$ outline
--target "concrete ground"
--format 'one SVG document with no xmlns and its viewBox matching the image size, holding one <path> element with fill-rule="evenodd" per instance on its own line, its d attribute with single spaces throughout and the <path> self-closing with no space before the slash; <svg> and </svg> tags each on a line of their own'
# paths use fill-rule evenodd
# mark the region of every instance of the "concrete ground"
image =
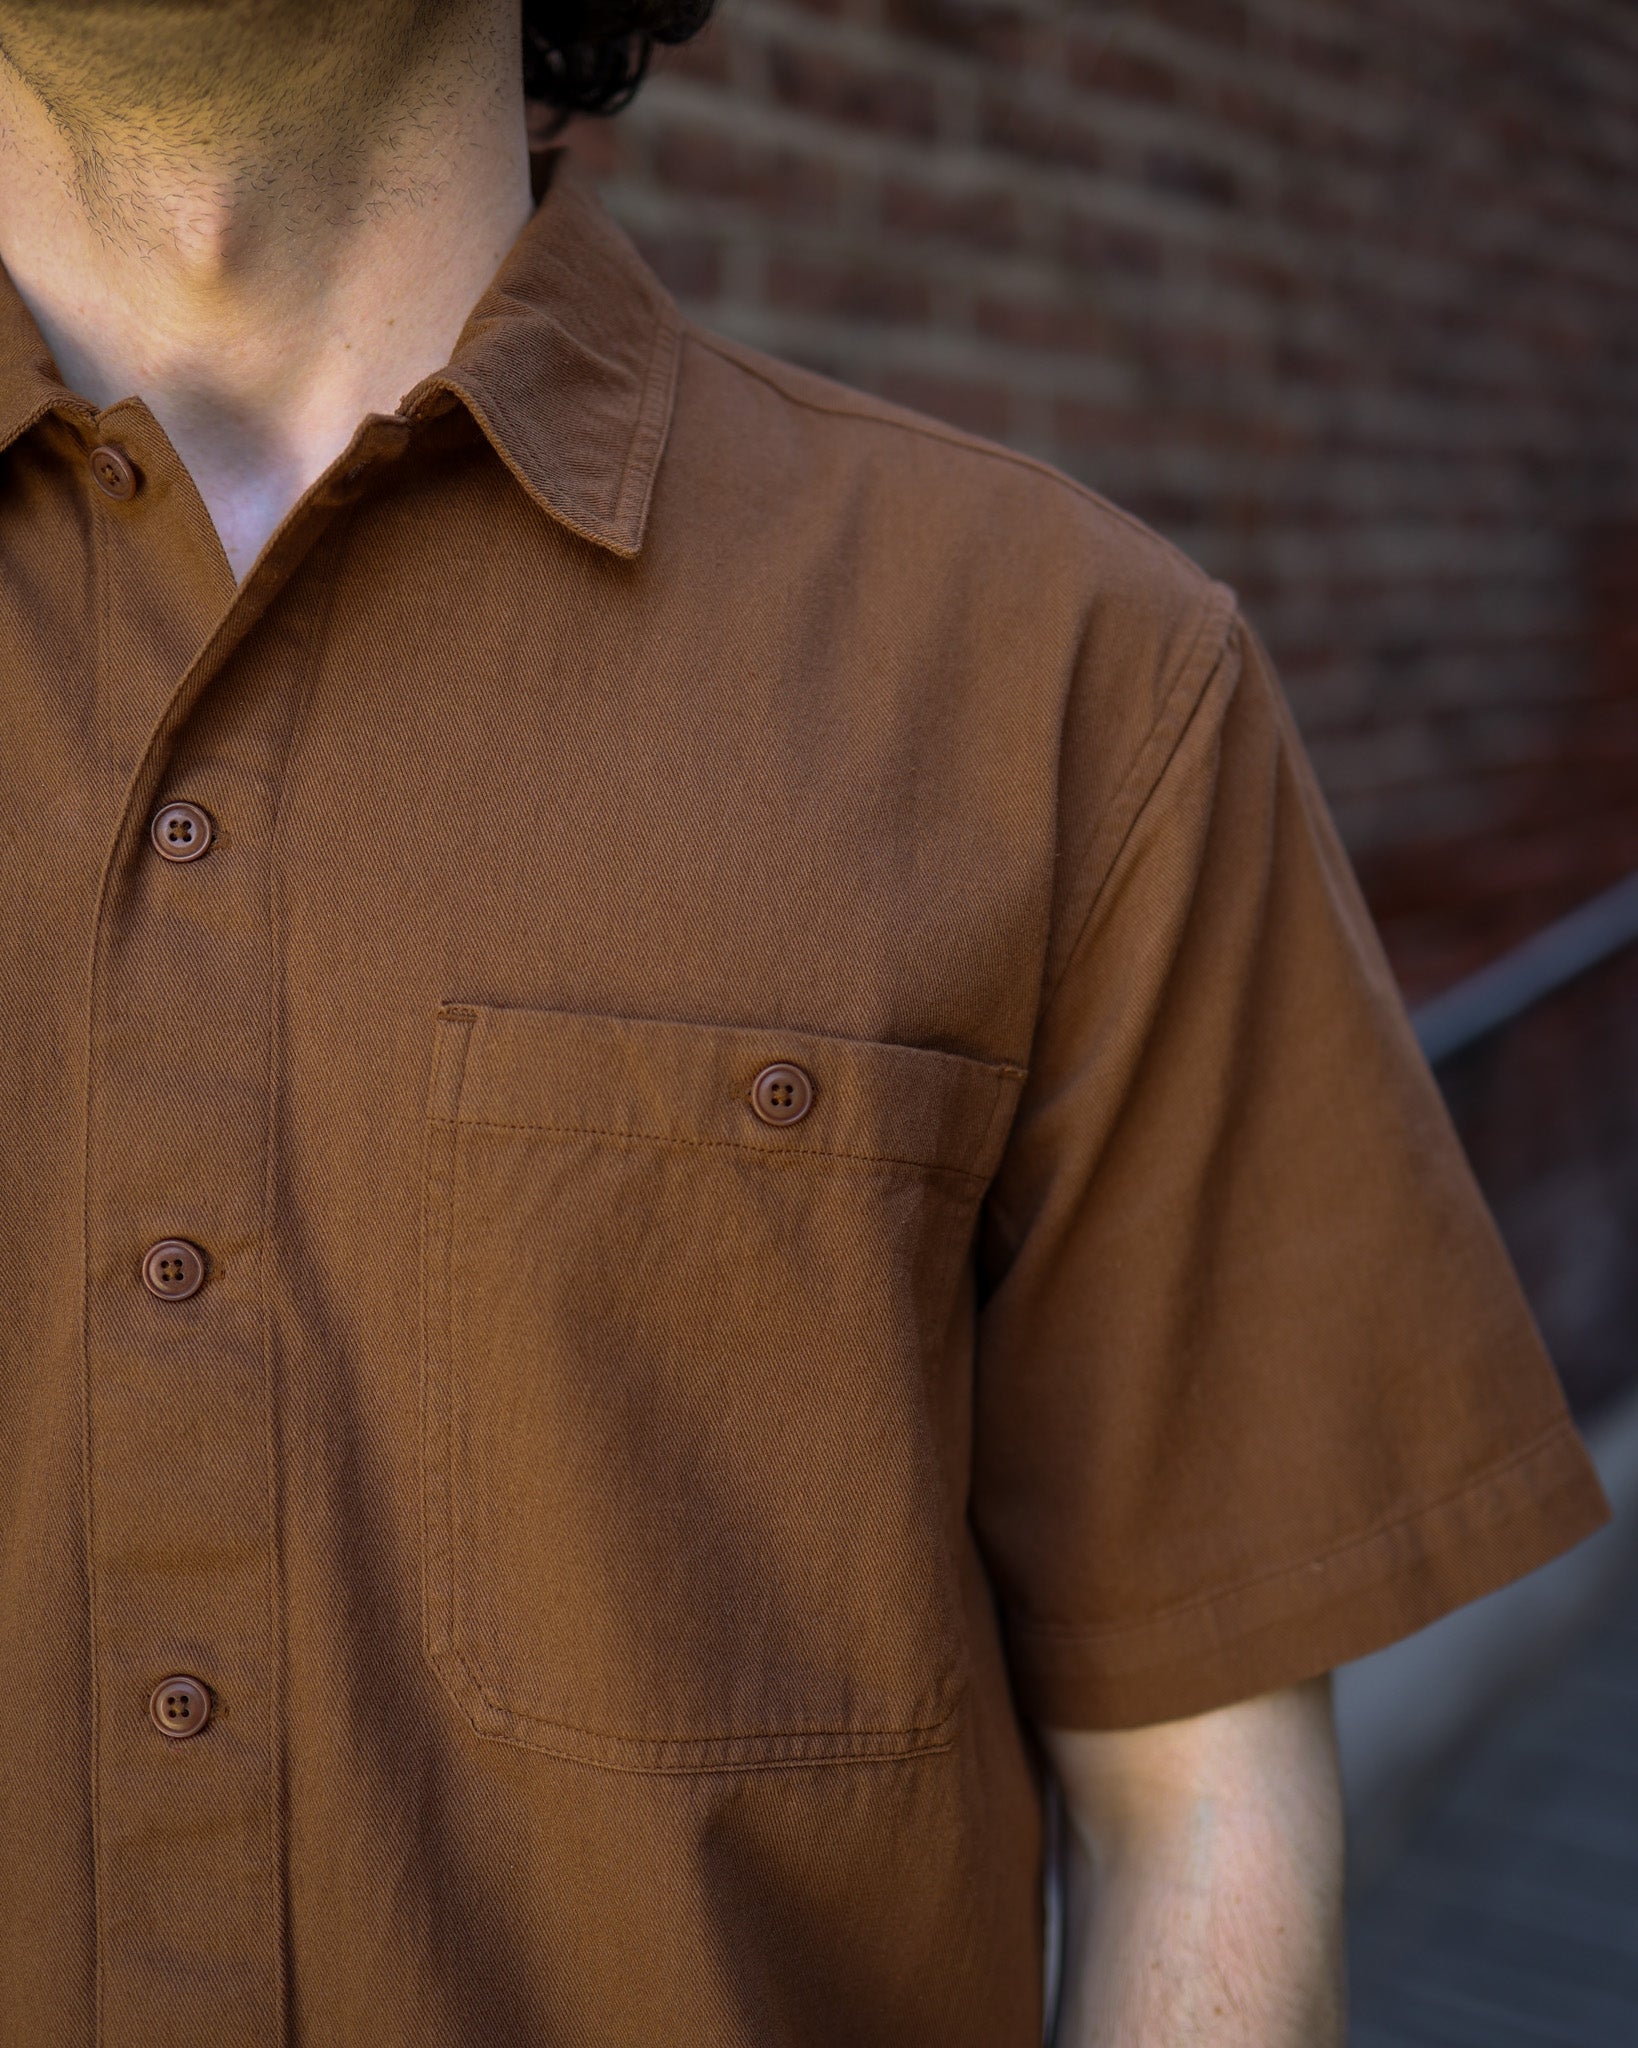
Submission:
<svg viewBox="0 0 1638 2048">
<path fill-rule="evenodd" d="M 1529 1681 L 1454 1758 L 1447 1758 L 1407 1837 L 1355 1893 L 1350 1914 L 1351 2048 L 1638 2048 L 1638 1576 L 1633 1576 L 1571 1645 Z"/>
<path fill-rule="evenodd" d="M 1445 1778 L 1451 1761 L 1468 1753 L 1475 1736 L 1504 1719 L 1510 1702 L 1574 1658 L 1587 1633 L 1628 1598 L 1638 1579 L 1638 1388 L 1605 1409 L 1585 1431 L 1586 1441 L 1614 1511 L 1613 1523 L 1547 1565 L 1335 1674 L 1334 1694 L 1349 1818 L 1350 1868 L 1357 1879 L 1370 1880 L 1399 1852 L 1407 1829 Z"/>
</svg>

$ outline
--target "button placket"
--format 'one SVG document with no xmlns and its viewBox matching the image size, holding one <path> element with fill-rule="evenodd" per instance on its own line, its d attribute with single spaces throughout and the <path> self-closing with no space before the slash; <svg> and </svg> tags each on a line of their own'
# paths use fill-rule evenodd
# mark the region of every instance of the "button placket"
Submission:
<svg viewBox="0 0 1638 2048">
<path fill-rule="evenodd" d="M 121 734 L 139 808 L 111 839 L 96 943 L 89 1039 L 86 1317 L 96 1713 L 95 1788 L 99 1879 L 107 1902 L 98 1962 L 122 2043 L 166 2033 L 175 1998 L 154 1956 L 212 1981 L 218 2029 L 249 2048 L 275 2048 L 281 1890 L 267 1846 L 277 1835 L 277 1747 L 273 1735 L 276 1513 L 265 1295 L 271 1034 L 277 1012 L 271 847 L 299 680 L 312 656 L 303 607 L 269 605 L 259 586 L 248 625 L 212 624 L 196 585 L 176 602 L 161 558 L 146 562 L 192 505 L 177 487 L 140 513 L 100 521 L 123 590 L 109 686 L 128 715 Z M 218 862 L 219 824 L 184 777 L 203 761 L 234 820 L 234 859 Z M 173 1768 L 155 1765 L 176 1744 Z"/>
</svg>

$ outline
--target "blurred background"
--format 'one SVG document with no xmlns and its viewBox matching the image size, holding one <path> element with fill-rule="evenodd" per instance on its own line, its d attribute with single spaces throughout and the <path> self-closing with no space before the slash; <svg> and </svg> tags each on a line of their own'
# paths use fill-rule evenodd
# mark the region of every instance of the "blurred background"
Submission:
<svg viewBox="0 0 1638 2048">
<path fill-rule="evenodd" d="M 631 110 L 564 131 L 616 214 L 690 313 L 744 340 L 1046 458 L 1148 520 L 1236 590 L 1270 646 L 1419 1029 L 1619 1512 L 1616 1527 L 1531 1578 L 1337 1678 L 1352 1824 L 1351 1961 L 1356 2048 L 1638 2043 L 1638 841 L 1638 5 L 1600 0 L 723 0 L 695 43 L 661 55 Z"/>
</svg>

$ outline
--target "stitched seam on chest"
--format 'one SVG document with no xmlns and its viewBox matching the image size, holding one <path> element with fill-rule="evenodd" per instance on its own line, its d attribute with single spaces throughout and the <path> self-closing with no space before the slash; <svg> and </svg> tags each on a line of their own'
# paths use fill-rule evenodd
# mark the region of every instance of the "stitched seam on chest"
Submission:
<svg viewBox="0 0 1638 2048">
<path fill-rule="evenodd" d="M 283 1868 L 289 1844 L 285 1832 L 287 1755 L 284 1720 L 287 1693 L 281 1450 L 277 1373 L 278 1359 L 270 1281 L 282 1098 L 277 1082 L 286 1025 L 286 992 L 279 966 L 286 955 L 285 898 L 280 860 L 287 793 L 317 692 L 321 649 L 335 609 L 346 547 L 345 537 L 328 561 L 328 581 L 312 611 L 301 654 L 301 681 L 284 736 L 268 837 L 266 916 L 268 936 L 268 1005 L 262 1202 L 258 1270 L 264 1397 L 267 1403 L 264 1431 L 268 1517 L 268 1597 L 269 1851 L 273 1871 Z M 283 1885 L 274 1883 L 271 1966 L 277 2038 L 286 2037 L 290 2002 L 287 1912 Z"/>
<path fill-rule="evenodd" d="M 464 1127 L 595 1137 L 631 1144 L 653 1145 L 688 1150 L 726 1150 L 750 1155 L 779 1165 L 803 1161 L 826 1161 L 888 1166 L 919 1172 L 950 1175 L 983 1185 L 989 1176 L 973 1169 L 907 1157 L 804 1146 L 783 1151 L 774 1148 L 727 1140 L 679 1138 L 658 1134 L 575 1124 L 436 1116 L 430 1121 L 456 1123 Z"/>
</svg>

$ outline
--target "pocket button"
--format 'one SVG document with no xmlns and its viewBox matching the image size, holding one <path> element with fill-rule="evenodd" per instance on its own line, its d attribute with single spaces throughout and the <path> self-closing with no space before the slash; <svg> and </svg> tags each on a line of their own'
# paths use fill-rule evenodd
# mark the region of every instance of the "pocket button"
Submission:
<svg viewBox="0 0 1638 2048">
<path fill-rule="evenodd" d="M 811 1106 L 815 1092 L 813 1081 L 806 1071 L 795 1063 L 777 1062 L 764 1067 L 757 1075 L 751 1089 L 751 1104 L 757 1116 L 765 1123 L 776 1126 L 792 1124 L 804 1117 Z"/>
</svg>

